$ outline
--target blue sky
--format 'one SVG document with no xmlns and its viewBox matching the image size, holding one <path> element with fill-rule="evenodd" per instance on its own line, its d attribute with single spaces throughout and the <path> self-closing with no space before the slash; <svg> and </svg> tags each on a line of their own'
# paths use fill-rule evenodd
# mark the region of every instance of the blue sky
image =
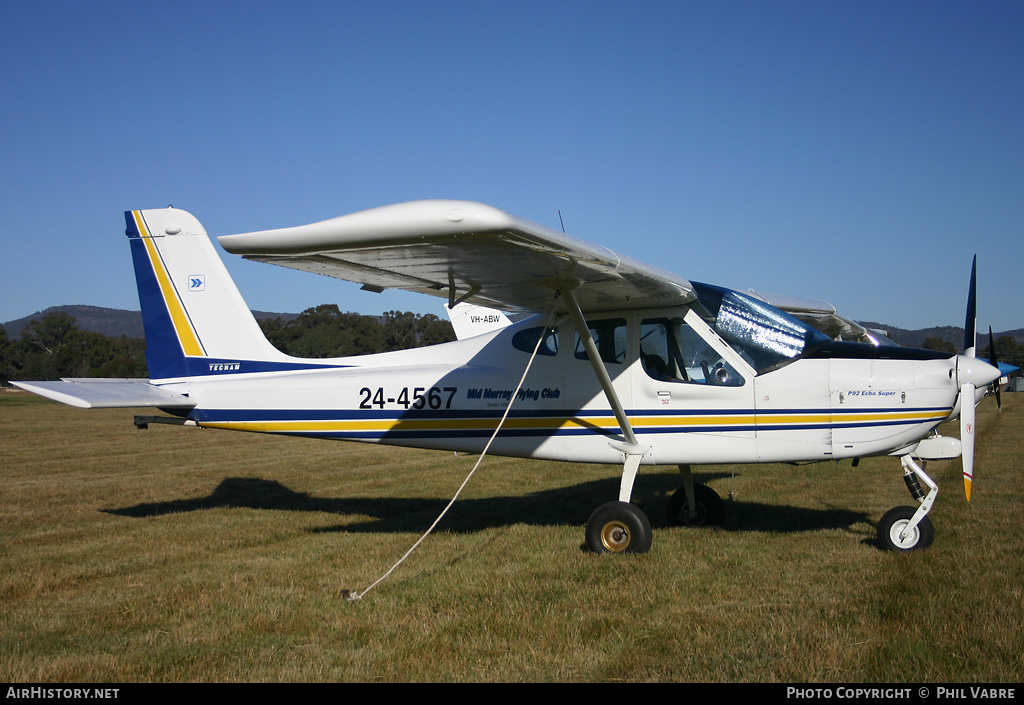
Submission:
<svg viewBox="0 0 1024 705">
<path fill-rule="evenodd" d="M 71 2 L 7 0 L 0 5 L 0 322 L 62 303 L 138 309 L 122 211 L 172 205 L 194 212 L 212 236 L 302 224 L 393 202 L 435 197 L 478 200 L 557 229 L 561 210 L 567 232 L 698 281 L 828 300 L 850 317 L 908 328 L 962 324 L 971 256 L 979 254 L 979 325 L 1000 330 L 1024 327 L 1024 277 L 1020 271 L 1024 197 L 1024 3 L 1016 2 L 257 2 Z M 251 308 L 295 312 L 324 302 L 367 314 L 396 309 L 443 314 L 439 300 L 403 293 L 370 294 L 344 282 L 223 256 Z"/>
</svg>

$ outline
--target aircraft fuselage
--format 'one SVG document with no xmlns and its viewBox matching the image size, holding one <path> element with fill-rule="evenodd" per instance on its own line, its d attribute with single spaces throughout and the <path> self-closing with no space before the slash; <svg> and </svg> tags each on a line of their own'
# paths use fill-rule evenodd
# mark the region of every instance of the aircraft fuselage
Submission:
<svg viewBox="0 0 1024 705">
<path fill-rule="evenodd" d="M 585 354 L 580 351 L 571 322 L 556 323 L 557 344 L 542 345 L 520 390 L 517 384 L 543 323 L 538 316 L 506 329 L 466 340 L 406 351 L 331 360 L 319 369 L 245 374 L 245 369 L 212 363 L 207 374 L 166 385 L 189 396 L 198 405 L 188 414 L 199 426 L 471 452 L 480 452 L 510 402 L 512 410 L 490 452 L 509 456 L 621 464 L 621 431 Z M 857 346 L 860 357 L 805 357 L 760 374 L 696 315 L 688 316 L 689 327 L 730 372 L 725 384 L 692 365 L 687 379 L 654 376 L 645 365 L 642 334 L 652 321 L 688 319 L 685 309 L 609 312 L 590 319 L 615 323 L 606 333 L 608 357 L 603 361 L 636 433 L 646 449 L 643 465 L 821 461 L 888 453 L 909 447 L 952 414 L 958 391 L 949 378 L 950 359 L 886 359 L 865 345 Z"/>
</svg>

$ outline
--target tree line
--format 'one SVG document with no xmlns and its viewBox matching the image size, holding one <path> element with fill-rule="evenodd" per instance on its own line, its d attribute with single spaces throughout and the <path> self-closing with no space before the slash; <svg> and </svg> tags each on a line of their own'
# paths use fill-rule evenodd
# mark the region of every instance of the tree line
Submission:
<svg viewBox="0 0 1024 705">
<path fill-rule="evenodd" d="M 1024 345 L 1019 344 L 1016 339 L 1011 336 L 1001 336 L 993 341 L 998 361 L 1022 368 L 1011 375 L 1011 377 L 1022 376 L 1024 372 Z M 953 355 L 961 352 L 955 345 L 943 339 L 936 337 L 927 337 L 922 345 L 923 348 Z M 990 360 L 990 349 L 988 335 L 979 334 L 977 338 L 976 357 L 986 360 Z"/>
<path fill-rule="evenodd" d="M 303 311 L 296 317 L 288 321 L 278 318 L 260 320 L 260 325 L 269 341 L 279 350 L 289 355 L 304 358 L 316 358 L 358 355 L 406 349 L 453 341 L 455 337 L 450 322 L 433 314 L 416 314 L 409 312 L 389 311 L 378 317 L 340 311 L 335 304 L 324 304 Z"/>
<path fill-rule="evenodd" d="M 0 325 L 0 382 L 6 384 L 10 379 L 49 380 L 65 377 L 147 377 L 147 371 L 144 354 L 145 342 L 140 338 L 131 338 L 123 335 L 116 338 L 80 329 L 74 317 L 64 312 L 52 312 L 27 324 L 18 340 L 10 339 L 6 330 Z"/>
<path fill-rule="evenodd" d="M 52 380 L 67 377 L 148 377 L 144 339 L 125 336 L 114 337 L 81 329 L 73 316 L 63 312 L 52 312 L 27 324 L 18 340 L 12 340 L 0 325 L 0 383 L 7 384 L 9 380 Z M 456 339 L 450 323 L 432 314 L 390 311 L 379 317 L 341 311 L 332 303 L 307 309 L 291 320 L 275 318 L 261 320 L 260 325 L 270 342 L 284 353 L 298 357 L 323 358 L 382 352 L 431 345 Z"/>
</svg>

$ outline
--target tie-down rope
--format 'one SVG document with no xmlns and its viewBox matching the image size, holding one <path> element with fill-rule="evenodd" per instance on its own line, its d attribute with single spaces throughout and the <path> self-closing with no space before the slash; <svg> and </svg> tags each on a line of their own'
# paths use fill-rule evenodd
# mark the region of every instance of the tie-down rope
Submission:
<svg viewBox="0 0 1024 705">
<path fill-rule="evenodd" d="M 542 343 L 553 321 L 554 313 L 554 303 L 552 303 L 546 324 L 538 336 L 538 340 L 519 381 L 499 422 L 473 467 L 447 505 L 431 525 L 425 532 L 392 567 L 361 592 L 351 592 L 343 589 L 342 594 L 350 601 L 357 601 L 363 599 L 369 592 L 386 579 L 409 557 L 432 532 L 454 504 L 481 464 L 491 445 L 505 423 L 512 405 L 516 399 Z"/>
</svg>

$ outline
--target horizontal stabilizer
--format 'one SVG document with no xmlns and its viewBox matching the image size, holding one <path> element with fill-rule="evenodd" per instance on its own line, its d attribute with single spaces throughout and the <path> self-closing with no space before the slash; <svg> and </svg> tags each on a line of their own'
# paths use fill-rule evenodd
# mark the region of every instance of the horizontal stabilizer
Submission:
<svg viewBox="0 0 1024 705">
<path fill-rule="evenodd" d="M 144 379 L 67 378 L 60 381 L 10 382 L 15 386 L 62 403 L 81 408 L 130 408 L 134 407 L 193 408 L 196 404 L 187 396 L 175 393 L 154 385 Z"/>
</svg>

